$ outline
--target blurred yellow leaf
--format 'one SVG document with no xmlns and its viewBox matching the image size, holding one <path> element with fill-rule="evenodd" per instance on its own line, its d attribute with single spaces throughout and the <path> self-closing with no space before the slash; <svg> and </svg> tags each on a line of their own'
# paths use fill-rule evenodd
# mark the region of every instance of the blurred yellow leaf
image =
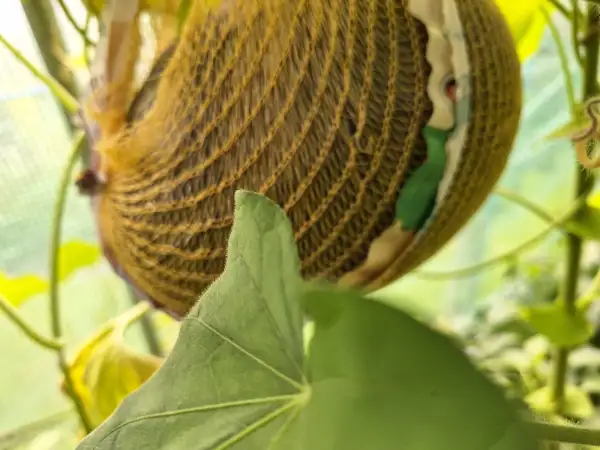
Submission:
<svg viewBox="0 0 600 450">
<path fill-rule="evenodd" d="M 596 191 L 588 197 L 587 202 L 588 205 L 593 208 L 599 208 L 600 210 L 600 192 Z"/>
<path fill-rule="evenodd" d="M 519 58 L 523 61 L 535 53 L 539 47 L 546 24 L 546 19 L 541 9 L 543 6 L 549 12 L 551 12 L 546 0 L 495 0 L 508 22 L 517 46 Z"/>
<path fill-rule="evenodd" d="M 32 274 L 24 275 L 16 277 L 12 277 L 0 272 L 0 295 L 9 301 L 13 306 L 17 307 L 21 305 L 24 301 L 33 296 L 47 291 L 49 284 L 47 280 Z M 99 260 L 101 255 L 100 250 L 97 246 L 87 243 L 79 241 L 72 241 L 61 246 L 59 261 L 59 281 L 62 281 L 69 277 L 73 272 L 83 267 L 93 264 Z"/>
<path fill-rule="evenodd" d="M 67 62 L 68 62 L 68 66 L 72 68 L 77 70 L 82 69 L 86 69 L 87 67 L 87 63 L 86 58 L 84 53 L 83 52 L 78 54 L 69 56 Z"/>
<path fill-rule="evenodd" d="M 584 419 L 588 418 L 594 414 L 594 407 L 588 394 L 578 387 L 571 385 L 567 385 L 565 391 L 565 401 L 563 407 L 563 413 L 568 416 L 580 419 Z M 548 385 L 533 392 L 524 399 L 535 412 L 545 414 L 552 414 L 555 410 L 551 389 Z"/>
<path fill-rule="evenodd" d="M 70 371 L 76 393 L 82 400 L 93 426 L 98 426 L 113 412 L 126 396 L 133 392 L 147 380 L 162 365 L 162 359 L 150 355 L 137 352 L 126 345 L 124 341 L 124 334 L 128 326 L 140 318 L 149 309 L 147 304 L 139 304 L 121 316 L 107 323 L 90 339 L 81 348 L 70 366 Z"/>
<path fill-rule="evenodd" d="M 100 257 L 100 249 L 95 245 L 80 241 L 71 241 L 61 246 L 59 261 L 59 280 L 62 281 L 64 280 L 77 270 L 83 267 L 91 265 L 98 261 Z"/>
<path fill-rule="evenodd" d="M 48 282 L 40 277 L 33 275 L 25 275 L 17 277 L 10 277 L 0 272 L 0 295 L 10 302 L 13 306 L 18 307 L 26 300 L 31 297 L 46 291 L 48 287 Z"/>
</svg>

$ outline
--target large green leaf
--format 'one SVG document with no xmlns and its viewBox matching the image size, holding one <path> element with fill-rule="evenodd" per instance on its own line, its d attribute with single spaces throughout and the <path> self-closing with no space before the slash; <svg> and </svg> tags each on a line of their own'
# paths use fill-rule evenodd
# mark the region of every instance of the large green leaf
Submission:
<svg viewBox="0 0 600 450">
<path fill-rule="evenodd" d="M 199 449 L 275 450 L 388 450 L 531 450 L 535 448 L 498 389 L 477 372 L 464 355 L 449 340 L 401 312 L 353 293 L 318 287 L 307 288 L 299 274 L 299 262 L 290 225 L 280 208 L 262 196 L 238 191 L 234 224 L 228 250 L 228 261 L 223 275 L 209 288 L 184 321 L 178 341 L 161 368 L 147 382 L 125 400 L 113 415 L 81 443 L 79 449 L 135 449 L 144 448 L 178 450 Z M 304 357 L 301 303 L 315 323 L 308 358 Z"/>
<path fill-rule="evenodd" d="M 295 428 L 303 427 L 280 448 L 334 449 L 403 449 L 426 450 L 475 449 L 514 450 L 535 448 L 498 388 L 481 375 L 449 338 L 432 330 L 403 312 L 353 293 L 329 289 L 317 289 L 306 295 L 306 309 L 316 326 L 308 361 L 312 393 L 311 400 L 301 414 Z M 292 447 L 293 440 L 301 437 L 306 432 L 306 446 Z"/>
<path fill-rule="evenodd" d="M 276 206 L 256 195 L 237 193 L 235 222 L 229 244 L 227 267 L 224 274 L 210 287 L 183 322 L 178 341 L 161 368 L 149 381 L 123 402 L 112 417 L 81 443 L 81 448 L 162 449 L 211 449 L 240 441 L 238 448 L 266 448 L 260 444 L 267 442 L 282 426 L 305 390 L 303 363 L 302 318 L 300 307 L 301 283 L 298 260 L 293 245 L 293 236 L 285 218 Z M 261 429 L 253 434 L 252 429 Z"/>
</svg>

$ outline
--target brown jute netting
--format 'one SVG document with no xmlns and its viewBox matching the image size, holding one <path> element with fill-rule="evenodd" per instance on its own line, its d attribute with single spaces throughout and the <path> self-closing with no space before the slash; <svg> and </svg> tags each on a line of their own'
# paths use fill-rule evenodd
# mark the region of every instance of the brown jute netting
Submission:
<svg viewBox="0 0 600 450">
<path fill-rule="evenodd" d="M 224 268 L 227 239 L 232 225 L 235 190 L 245 189 L 265 194 L 283 207 L 293 222 L 304 276 L 336 279 L 362 263 L 373 240 L 392 224 L 397 193 L 409 174 L 423 162 L 426 150 L 421 131 L 432 111 L 425 87 L 430 70 L 425 54 L 427 31 L 408 11 L 407 0 L 298 0 L 226 1 L 210 14 L 196 1 L 180 40 L 167 49 L 132 103 L 126 122 L 97 145 L 107 171 L 107 182 L 99 202 L 100 232 L 108 254 L 142 292 L 173 313 L 183 315 Z M 428 258 L 458 230 L 484 200 L 503 168 L 517 128 L 520 105 L 519 70 L 511 35 L 492 0 L 457 0 L 469 41 L 475 111 L 464 156 L 450 196 L 422 242 L 384 275 L 390 281 Z"/>
</svg>

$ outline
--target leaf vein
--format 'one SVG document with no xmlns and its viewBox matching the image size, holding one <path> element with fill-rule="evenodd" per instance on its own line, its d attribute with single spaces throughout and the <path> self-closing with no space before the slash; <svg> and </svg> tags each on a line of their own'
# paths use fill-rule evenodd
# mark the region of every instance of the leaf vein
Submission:
<svg viewBox="0 0 600 450">
<path fill-rule="evenodd" d="M 300 377 L 304 379 L 304 371 L 298 364 L 296 360 L 290 352 L 288 346 L 284 344 L 286 341 L 277 321 L 274 316 L 269 304 L 266 298 L 263 294 L 264 291 L 257 280 L 251 275 L 250 277 L 252 281 L 258 297 L 260 298 L 261 302 L 268 313 L 269 321 L 274 329 L 276 330 L 277 336 L 282 345 L 284 351 L 288 358 L 296 369 Z M 249 264 L 242 258 L 238 259 L 245 267 L 248 273 L 252 274 Z M 279 289 L 279 294 L 286 292 L 283 290 Z M 261 248 L 261 261 L 263 258 L 263 253 Z M 279 254 L 281 260 L 282 251 Z M 281 285 L 281 277 L 278 277 Z M 285 318 L 289 319 L 291 318 L 287 317 Z M 301 336 L 301 331 L 299 335 Z"/>
<path fill-rule="evenodd" d="M 197 322 L 232 346 L 237 350 L 257 363 L 275 375 L 288 383 L 302 393 L 305 389 L 304 385 L 282 373 L 261 359 L 257 357 L 248 351 L 216 329 L 199 317 L 188 316 L 187 320 L 193 320 Z"/>
<path fill-rule="evenodd" d="M 258 429 L 266 425 L 290 409 L 299 405 L 297 399 L 295 399 L 268 414 L 250 425 L 230 438 L 222 444 L 215 448 L 215 450 L 224 450 L 235 444 Z"/>
<path fill-rule="evenodd" d="M 143 421 L 174 416 L 202 412 L 238 407 L 258 405 L 271 403 L 288 402 L 284 407 L 279 408 L 274 412 L 281 411 L 287 405 L 293 404 L 297 403 L 298 394 L 282 395 L 262 398 L 241 400 L 207 405 L 170 411 L 161 412 L 144 415 L 128 420 L 113 429 L 97 443 L 94 449 L 99 449 L 104 441 L 120 430 L 131 424 Z M 269 416 L 273 414 L 272 412 Z"/>
</svg>

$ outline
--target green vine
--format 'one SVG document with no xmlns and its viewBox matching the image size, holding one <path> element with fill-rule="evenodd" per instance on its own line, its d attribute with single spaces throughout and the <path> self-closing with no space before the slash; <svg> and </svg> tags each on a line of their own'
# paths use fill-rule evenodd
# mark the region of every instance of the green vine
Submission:
<svg viewBox="0 0 600 450">
<path fill-rule="evenodd" d="M 69 157 L 61 178 L 53 214 L 50 254 L 50 298 L 51 326 L 53 337 L 57 340 L 61 338 L 62 332 L 59 291 L 59 264 L 62 223 L 68 190 L 74 168 L 80 159 L 80 155 L 83 148 L 84 136 L 83 132 L 78 132 L 74 139 L 73 149 Z M 58 362 L 64 378 L 65 391 L 72 401 L 80 418 L 81 423 L 86 433 L 90 433 L 93 428 L 84 405 L 75 390 L 64 348 L 57 349 Z"/>
<path fill-rule="evenodd" d="M 87 34 L 88 29 L 87 25 L 83 28 L 78 25 L 77 22 L 63 0 L 57 0 L 58 3 L 65 16 L 74 29 L 78 32 L 82 38 L 84 42 L 84 46 L 93 46 L 96 44 L 91 40 L 90 40 Z"/>
<path fill-rule="evenodd" d="M 539 440 L 551 442 L 595 446 L 600 446 L 600 430 L 581 427 L 577 426 L 561 425 L 542 422 L 530 422 L 529 427 L 532 432 Z"/>
<path fill-rule="evenodd" d="M 498 196 L 503 198 L 522 207 L 545 222 L 551 224 L 555 223 L 555 218 L 549 213 L 542 208 L 526 198 L 513 191 L 506 189 L 502 188 L 498 188 L 493 192 Z"/>
<path fill-rule="evenodd" d="M 418 270 L 414 272 L 419 278 L 436 280 L 453 279 L 472 276 L 482 271 L 510 261 L 521 254 L 538 244 L 550 233 L 563 225 L 578 212 L 585 203 L 586 197 L 581 197 L 574 202 L 566 211 L 563 215 L 550 221 L 548 225 L 535 235 L 508 251 L 490 259 L 464 268 L 450 271 L 432 271 Z"/>
<path fill-rule="evenodd" d="M 564 310 L 565 314 L 574 315 L 577 311 L 577 305 L 578 283 L 580 270 L 583 241 L 581 237 L 572 233 L 567 233 L 566 268 L 561 297 L 556 300 Z M 583 69 L 584 82 L 583 86 L 582 101 L 585 102 L 597 94 L 597 75 L 600 39 L 595 31 L 587 41 L 584 48 Z M 563 411 L 566 382 L 566 375 L 569 359 L 570 349 L 562 348 L 555 348 L 554 368 L 551 387 L 553 404 L 555 405 L 555 413 L 560 415 Z M 594 176 L 583 170 L 576 164 L 575 196 L 587 198 L 594 184 Z M 587 4 L 587 31 L 598 27 L 600 17 L 597 5 Z M 577 28 L 572 39 L 577 39 Z M 579 42 L 574 42 L 577 51 Z M 574 20 L 572 28 L 576 28 Z"/>
<path fill-rule="evenodd" d="M 558 0 L 549 0 L 549 1 L 563 16 L 569 20 L 571 20 L 572 12 Z"/>
<path fill-rule="evenodd" d="M 56 80 L 50 76 L 44 74 L 38 69 L 28 60 L 24 56 L 21 52 L 16 49 L 13 45 L 8 42 L 2 34 L 0 34 L 0 43 L 4 45 L 20 63 L 22 63 L 32 74 L 43 82 L 47 86 L 63 107 L 73 114 L 77 112 L 79 108 L 79 104 L 75 98 Z"/>
<path fill-rule="evenodd" d="M 52 334 L 51 338 L 43 336 L 27 323 L 15 307 L 10 304 L 4 297 L 0 296 L 0 310 L 4 312 L 7 318 L 23 331 L 25 335 L 42 347 L 55 351 L 58 359 L 58 364 L 64 378 L 65 391 L 72 401 L 79 416 L 84 429 L 88 434 L 93 428 L 84 405 L 74 389 L 74 384 L 71 376 L 70 369 L 65 352 L 61 319 L 59 285 L 59 269 L 62 220 L 69 186 L 74 168 L 79 160 L 84 142 L 84 132 L 78 132 L 74 138 L 73 147 L 62 175 L 56 200 L 53 216 L 50 255 L 50 282 L 49 289 L 51 330 Z"/>
<path fill-rule="evenodd" d="M 561 67 L 561 71 L 564 79 L 565 89 L 570 110 L 571 116 L 574 117 L 577 111 L 576 97 L 573 79 L 569 65 L 566 48 L 561 38 L 560 33 L 550 13 L 544 8 L 540 8 L 545 18 L 547 23 L 552 37 L 556 47 Z M 575 9 L 577 17 L 579 14 L 578 9 Z"/>
<path fill-rule="evenodd" d="M 59 365 L 64 378 L 65 391 L 72 401 L 79 416 L 83 428 L 87 434 L 93 429 L 92 424 L 84 405 L 75 390 L 62 340 L 63 333 L 61 321 L 59 288 L 60 278 L 59 270 L 61 235 L 61 227 L 68 190 L 75 165 L 80 161 L 85 150 L 85 134 L 80 131 L 74 137 L 72 150 L 61 178 L 53 214 L 50 256 L 50 281 L 49 286 L 52 338 L 46 338 L 34 330 L 5 299 L 0 298 L 0 309 L 5 312 L 7 317 L 13 322 L 32 340 L 42 346 L 56 351 Z M 0 34 L 0 41 L 32 74 L 43 82 L 62 105 L 71 113 L 76 113 L 79 109 L 79 103 L 60 83 L 51 76 L 44 74 L 38 69 Z M 154 326 L 150 321 L 146 321 L 143 329 L 151 351 L 157 355 L 162 354 Z M 86 35 L 92 17 L 88 14 L 85 27 Z M 67 17 L 72 17 L 62 2 L 60 3 Z M 84 43 L 86 49 L 94 44 L 87 39 Z M 148 309 L 148 305 L 139 305 L 144 314 Z"/>
<path fill-rule="evenodd" d="M 41 346 L 51 350 L 60 350 L 63 345 L 59 340 L 54 339 L 43 336 L 39 333 L 30 325 L 26 321 L 19 313 L 17 309 L 11 304 L 4 297 L 0 295 L 0 310 L 5 313 L 9 320 L 10 320 L 19 328 L 23 331 L 25 335 Z"/>
<path fill-rule="evenodd" d="M 574 54 L 578 63 L 582 68 L 584 65 L 584 58 L 581 52 L 580 43 L 580 10 L 578 4 L 578 0 L 571 0 L 572 13 L 571 18 L 572 44 L 573 43 Z"/>
</svg>

